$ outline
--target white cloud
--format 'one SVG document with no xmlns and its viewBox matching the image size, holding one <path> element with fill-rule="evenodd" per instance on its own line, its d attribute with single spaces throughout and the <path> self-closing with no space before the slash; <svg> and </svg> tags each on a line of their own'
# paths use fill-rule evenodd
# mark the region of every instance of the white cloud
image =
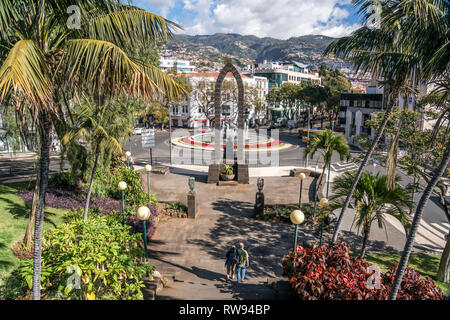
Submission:
<svg viewBox="0 0 450 320">
<path fill-rule="evenodd" d="M 349 34 L 359 26 L 344 24 L 342 20 L 349 16 L 349 12 L 341 7 L 336 7 L 336 4 L 346 4 L 349 0 L 280 0 L 276 1 L 258 0 L 221 0 L 217 1 L 209 0 L 183 0 L 185 11 L 195 14 L 195 19 L 188 19 L 182 22 L 187 34 L 210 34 L 218 32 L 230 33 L 251 34 L 261 37 L 268 36 L 283 39 L 295 36 L 310 34 L 322 34 L 335 37 Z M 169 3 L 174 1 L 157 0 L 149 2 L 160 2 Z"/>
</svg>

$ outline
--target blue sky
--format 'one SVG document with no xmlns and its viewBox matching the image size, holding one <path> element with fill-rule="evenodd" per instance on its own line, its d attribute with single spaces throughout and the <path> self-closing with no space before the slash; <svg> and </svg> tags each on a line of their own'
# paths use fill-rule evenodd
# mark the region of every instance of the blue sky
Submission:
<svg viewBox="0 0 450 320">
<path fill-rule="evenodd" d="M 182 25 L 184 29 L 183 33 L 194 35 L 199 34 L 213 34 L 219 32 L 230 33 L 249 34 L 261 37 L 267 36 L 282 39 L 309 34 L 321 34 L 336 37 L 347 35 L 360 26 L 360 20 L 351 4 L 351 0 L 278 0 L 274 1 L 264 0 L 134 0 L 133 3 L 138 6 L 161 15 Z"/>
</svg>

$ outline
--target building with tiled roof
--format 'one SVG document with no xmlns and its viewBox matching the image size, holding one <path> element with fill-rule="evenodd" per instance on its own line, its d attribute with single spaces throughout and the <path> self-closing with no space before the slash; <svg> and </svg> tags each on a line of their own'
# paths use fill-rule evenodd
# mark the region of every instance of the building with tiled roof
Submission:
<svg viewBox="0 0 450 320">
<path fill-rule="evenodd" d="M 171 125 L 175 127 L 198 128 L 207 127 L 211 127 L 215 120 L 215 113 L 213 100 L 213 94 L 216 81 L 219 75 L 219 72 L 192 72 L 180 74 L 179 76 L 184 76 L 193 89 L 190 95 L 186 100 L 174 105 L 170 109 L 170 117 Z M 261 104 L 265 104 L 265 98 L 268 93 L 268 80 L 263 77 L 251 76 L 240 74 L 246 89 L 246 95 L 253 94 L 251 99 L 246 100 L 255 103 L 259 103 L 259 106 L 251 105 L 247 105 L 244 114 L 250 125 L 263 122 L 266 115 L 265 107 L 261 108 Z M 222 91 L 222 122 L 236 122 L 237 112 L 237 88 L 235 92 L 227 91 Z M 232 73 L 228 73 L 225 78 L 225 81 L 235 81 Z"/>
</svg>

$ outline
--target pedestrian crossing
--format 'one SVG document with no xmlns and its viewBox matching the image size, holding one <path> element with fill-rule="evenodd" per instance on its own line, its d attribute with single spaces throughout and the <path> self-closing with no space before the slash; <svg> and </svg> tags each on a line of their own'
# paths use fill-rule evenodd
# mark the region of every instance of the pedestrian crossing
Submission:
<svg viewBox="0 0 450 320">
<path fill-rule="evenodd" d="M 339 162 L 331 164 L 331 170 L 337 173 L 342 173 L 358 169 L 358 167 L 355 163 L 351 162 L 346 163 L 344 162 Z"/>
<path fill-rule="evenodd" d="M 434 251 L 441 251 L 445 246 L 446 242 L 446 238 L 450 231 L 450 224 L 445 222 L 439 223 L 430 223 L 422 219 L 415 237 L 415 241 L 414 242 L 415 246 L 425 247 L 430 249 Z M 393 217 L 386 214 L 386 220 L 401 233 L 405 234 L 404 229 L 400 222 Z"/>
</svg>

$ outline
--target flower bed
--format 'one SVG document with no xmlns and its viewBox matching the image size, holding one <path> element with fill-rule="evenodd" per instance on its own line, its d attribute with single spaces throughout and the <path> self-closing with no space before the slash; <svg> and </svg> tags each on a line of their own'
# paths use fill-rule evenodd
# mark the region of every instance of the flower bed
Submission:
<svg viewBox="0 0 450 320">
<path fill-rule="evenodd" d="M 270 141 L 266 143 L 262 143 L 246 144 L 244 145 L 244 149 L 248 150 L 263 149 L 269 149 L 274 148 L 281 147 L 285 144 L 281 142 L 281 141 L 274 138 L 270 138 L 271 140 Z M 214 149 L 215 145 L 214 143 L 201 142 L 197 141 L 191 136 L 188 136 L 177 139 L 178 143 L 188 146 L 192 146 L 204 148 L 209 148 Z M 226 146 L 224 143 L 221 147 L 223 150 Z M 239 147 L 236 145 L 234 145 L 233 149 L 237 149 Z"/>
<path fill-rule="evenodd" d="M 292 289 L 296 292 L 299 299 L 304 300 L 387 300 L 393 281 L 397 265 L 393 265 L 385 274 L 380 273 L 377 278 L 374 270 L 369 268 L 370 264 L 360 257 L 351 257 L 348 243 L 340 242 L 332 245 L 326 244 L 320 246 L 314 245 L 309 248 L 298 246 L 295 255 L 292 250 L 282 260 L 285 274 L 289 276 Z M 441 300 L 446 299 L 440 288 L 436 286 L 428 276 L 423 278 L 413 269 L 407 267 L 397 298 L 401 300 Z"/>
<path fill-rule="evenodd" d="M 290 215 L 294 210 L 298 210 L 298 204 L 277 204 L 273 205 L 265 205 L 264 210 L 264 215 L 254 215 L 254 218 L 258 220 L 277 222 L 287 223 L 291 224 Z M 313 222 L 312 220 L 313 210 L 313 204 L 303 204 L 301 210 L 304 214 L 307 219 L 305 219 L 305 223 L 316 223 L 319 216 L 319 210 L 317 210 L 317 215 Z"/>
<path fill-rule="evenodd" d="M 158 204 L 157 209 L 159 216 L 159 221 L 163 219 L 164 217 L 167 218 L 187 218 L 187 208 L 185 205 L 178 202 L 174 202 L 176 203 L 162 203 Z"/>
<path fill-rule="evenodd" d="M 78 193 L 66 188 L 48 186 L 46 197 L 46 205 L 53 208 L 69 210 L 77 210 L 84 209 L 86 201 L 85 194 L 83 193 Z M 91 209 L 104 213 L 108 213 L 114 211 L 121 211 L 121 201 L 112 199 L 108 197 L 103 197 L 96 195 L 91 195 L 90 208 Z M 19 190 L 18 195 L 25 203 L 32 204 L 34 189 L 29 189 L 27 190 Z"/>
<path fill-rule="evenodd" d="M 156 225 L 158 217 L 158 211 L 156 207 L 152 205 L 147 206 L 149 207 L 151 213 L 150 217 L 146 222 L 146 232 L 147 238 L 149 241 L 154 234 L 156 230 Z M 135 209 L 131 214 L 127 216 L 126 221 L 127 224 L 131 226 L 132 229 L 131 229 L 133 233 L 137 233 L 142 234 L 143 230 L 143 224 L 141 220 L 139 220 L 135 213 L 136 211 Z"/>
</svg>

